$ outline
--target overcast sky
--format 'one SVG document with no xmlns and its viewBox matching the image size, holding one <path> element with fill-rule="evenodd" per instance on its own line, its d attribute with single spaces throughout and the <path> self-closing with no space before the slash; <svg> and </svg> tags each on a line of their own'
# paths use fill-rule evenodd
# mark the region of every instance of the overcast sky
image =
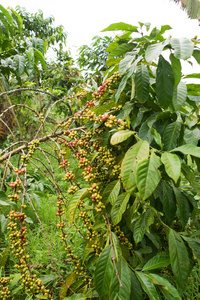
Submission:
<svg viewBox="0 0 200 300">
<path fill-rule="evenodd" d="M 7 8 L 8 6 L 15 7 L 19 5 L 26 8 L 29 12 L 37 12 L 40 8 L 44 13 L 45 18 L 51 15 L 55 16 L 56 25 L 63 25 L 68 33 L 68 42 L 70 46 L 79 46 L 90 43 L 93 36 L 98 35 L 100 31 L 112 23 L 117 22 L 125 22 L 133 25 L 137 25 L 138 21 L 143 22 L 149 22 L 155 26 L 159 26 L 168 24 L 174 29 L 169 33 L 176 37 L 182 36 L 187 37 L 193 37 L 196 35 L 200 37 L 200 27 L 197 20 L 189 20 L 186 13 L 179 8 L 173 1 L 167 0 L 95 0 L 58 0 L 54 1 L 46 0 L 0 0 L 0 3 Z"/>
<path fill-rule="evenodd" d="M 54 1 L 46 0 L 0 0 L 0 3 L 6 8 L 9 6 L 14 8 L 18 5 L 26 8 L 30 12 L 37 12 L 40 8 L 43 12 L 45 18 L 51 15 L 55 17 L 55 25 L 63 25 L 67 33 L 68 33 L 67 44 L 69 48 L 73 49 L 72 53 L 79 47 L 84 44 L 90 44 L 93 36 L 100 34 L 101 29 L 102 30 L 112 23 L 119 22 L 123 22 L 138 26 L 138 21 L 145 23 L 146 22 L 150 22 L 154 26 L 161 27 L 159 26 L 168 24 L 174 29 L 167 32 L 174 37 L 186 37 L 191 38 L 197 35 L 200 39 L 200 27 L 197 20 L 192 20 L 188 19 L 187 13 L 179 8 L 180 6 L 169 0 L 87 0 L 58 0 Z M 200 71 L 195 68 L 195 72 Z"/>
</svg>

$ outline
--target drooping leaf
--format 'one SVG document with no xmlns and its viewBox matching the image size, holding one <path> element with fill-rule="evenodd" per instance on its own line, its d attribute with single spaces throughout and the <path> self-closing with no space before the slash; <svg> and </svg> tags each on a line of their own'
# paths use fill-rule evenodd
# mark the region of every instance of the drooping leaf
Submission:
<svg viewBox="0 0 200 300">
<path fill-rule="evenodd" d="M 135 55 L 127 55 L 120 61 L 119 66 L 119 71 L 120 75 L 123 75 L 128 69 L 131 65 L 134 59 L 135 59 Z"/>
<path fill-rule="evenodd" d="M 135 300 L 135 299 L 139 300 L 143 300 L 143 294 L 142 290 L 141 285 L 134 272 L 132 270 L 131 272 L 131 296 L 130 300 Z"/>
<path fill-rule="evenodd" d="M 180 296 L 176 288 L 166 279 L 156 274 L 148 273 L 147 276 L 151 279 L 153 283 L 162 287 L 162 289 L 163 289 L 169 292 L 174 298 L 174 299 L 178 299 L 181 300 Z"/>
<path fill-rule="evenodd" d="M 160 158 L 153 152 L 150 157 L 150 159 L 146 159 L 141 161 L 138 163 L 137 172 L 137 187 L 139 191 L 140 195 L 143 200 L 147 199 L 153 192 L 156 188 L 157 186 L 160 181 L 161 175 L 159 170 L 158 169 L 161 163 Z"/>
<path fill-rule="evenodd" d="M 103 192 L 102 196 L 102 200 L 105 204 L 106 203 L 110 202 L 111 204 L 115 204 L 114 203 L 116 200 L 118 196 L 120 189 L 121 185 L 120 184 L 120 180 L 117 180 L 113 181 L 108 184 Z"/>
<path fill-rule="evenodd" d="M 120 95 L 125 88 L 127 83 L 127 81 L 133 74 L 138 63 L 142 58 L 141 54 L 133 63 L 127 71 L 125 75 L 123 77 L 119 85 L 116 95 L 115 96 L 117 102 L 118 100 L 120 96 Z"/>
<path fill-rule="evenodd" d="M 94 276 L 94 281 L 95 287 L 100 297 L 103 297 L 107 295 L 109 291 L 110 282 L 112 277 L 112 273 L 114 268 L 111 259 L 111 249 L 110 245 L 109 245 L 105 247 L 100 256 L 96 265 Z"/>
<path fill-rule="evenodd" d="M 179 217 L 181 223 L 183 227 L 186 225 L 190 216 L 190 208 L 189 203 L 187 198 L 184 194 L 183 192 L 182 192 L 178 189 L 174 187 L 173 188 L 176 199 L 178 208 L 178 212 L 177 213 Z"/>
<path fill-rule="evenodd" d="M 146 141 L 141 140 L 138 142 L 130 148 L 129 149 L 126 153 L 122 162 L 121 171 L 121 179 L 126 190 L 127 189 L 131 189 L 136 183 L 136 172 L 138 163 L 143 160 L 148 158 L 149 154 L 149 143 Z"/>
<path fill-rule="evenodd" d="M 146 271 L 153 270 L 155 269 L 164 267 L 169 265 L 170 264 L 170 260 L 169 255 L 165 254 L 161 254 L 159 253 L 156 255 L 147 262 L 143 267 L 142 271 Z"/>
<path fill-rule="evenodd" d="M 161 149 L 163 148 L 163 144 L 161 139 L 161 135 L 153 128 L 151 129 L 151 133 L 154 137 L 154 139 L 157 144 L 158 145 L 159 145 Z"/>
<path fill-rule="evenodd" d="M 79 190 L 75 193 L 74 193 L 70 200 L 68 201 L 67 210 L 67 217 L 69 217 L 70 223 L 73 223 L 74 221 L 74 219 L 79 200 L 86 198 L 88 194 L 88 189 L 86 188 L 84 188 Z"/>
<path fill-rule="evenodd" d="M 135 46 L 134 44 L 130 43 L 131 44 L 125 43 L 123 43 L 119 45 L 117 42 L 116 45 L 112 50 L 111 47 L 108 47 L 108 49 L 106 51 L 110 52 L 108 58 L 110 61 L 113 57 L 113 64 L 115 59 L 116 60 L 117 55 L 118 56 L 121 56 L 125 54 L 126 52 L 130 52 Z M 108 61 L 105 63 L 108 65 L 107 63 Z M 119 72 L 122 74 L 125 74 L 123 73 Z M 120 60 L 121 62 L 121 59 Z"/>
<path fill-rule="evenodd" d="M 118 262 L 116 265 L 117 269 L 121 284 L 121 287 L 120 285 L 118 277 L 114 271 L 114 273 L 110 288 L 110 295 L 109 299 L 112 300 L 116 299 L 117 296 L 119 300 L 120 299 L 130 299 L 131 289 L 131 277 L 129 268 L 127 263 L 125 259 L 122 257 Z"/>
<path fill-rule="evenodd" d="M 173 273 L 177 282 L 180 287 L 184 288 L 185 284 L 186 286 L 187 279 L 189 275 L 190 265 L 188 252 L 183 240 L 174 230 L 170 229 L 169 234 L 168 240 L 169 244 L 169 251 L 171 264 Z"/>
<path fill-rule="evenodd" d="M 146 274 L 142 272 L 136 272 L 136 274 L 141 284 L 143 289 L 147 295 L 148 295 L 150 300 L 159 300 L 159 296 L 154 285 L 152 281 L 147 275 L 148 274 Z"/>
<path fill-rule="evenodd" d="M 125 212 L 128 201 L 129 201 L 130 195 L 128 192 L 126 192 L 122 194 L 118 196 L 118 197 L 113 205 L 111 212 L 111 217 L 113 225 L 115 225 L 119 223 L 121 221 L 123 213 Z"/>
<path fill-rule="evenodd" d="M 173 152 L 180 152 L 187 155 L 191 155 L 197 157 L 199 157 L 200 159 L 200 147 L 198 147 L 194 145 L 186 144 L 188 145 L 184 145 L 176 148 L 170 151 Z"/>
<path fill-rule="evenodd" d="M 175 121 L 166 126 L 165 131 L 164 129 L 163 140 L 164 145 L 163 150 L 169 151 L 175 148 L 177 144 L 177 141 L 180 135 L 181 125 L 182 124 L 178 121 Z"/>
<path fill-rule="evenodd" d="M 171 177 L 175 182 L 176 183 L 180 176 L 181 168 L 181 163 L 179 157 L 176 155 L 168 152 L 164 152 L 161 157 L 161 160 L 165 167 L 165 170 L 169 177 Z"/>
<path fill-rule="evenodd" d="M 183 59 L 185 60 L 191 57 L 194 49 L 194 43 L 188 39 L 184 38 L 175 38 L 171 39 L 171 44 L 175 51 L 174 54 L 175 57 L 179 59 Z"/>
<path fill-rule="evenodd" d="M 65 284 L 64 282 L 60 289 L 59 293 L 59 297 L 60 299 L 64 299 L 67 294 L 69 287 L 75 282 L 77 278 L 77 274 L 74 273 L 70 274 L 65 280 Z"/>
<path fill-rule="evenodd" d="M 132 135 L 134 135 L 135 132 L 130 130 L 122 130 L 118 131 L 112 135 L 110 142 L 111 145 L 115 145 L 120 143 L 126 140 Z"/>
<path fill-rule="evenodd" d="M 181 170 L 186 179 L 196 191 L 198 195 L 200 192 L 200 184 L 197 179 L 194 172 L 187 164 L 183 163 L 182 162 L 181 169 Z"/>
<path fill-rule="evenodd" d="M 168 223 L 171 224 L 176 214 L 177 207 L 176 206 L 176 201 L 175 196 L 173 190 L 166 182 L 162 181 L 161 186 L 161 199 L 160 199 L 163 205 L 163 209 Z"/>
<path fill-rule="evenodd" d="M 185 83 L 181 81 L 179 82 L 181 83 L 179 83 L 174 91 L 173 95 L 173 99 L 172 100 L 173 106 L 175 110 L 176 111 L 177 111 L 185 104 L 187 97 L 187 88 Z"/>
<path fill-rule="evenodd" d="M 192 128 L 190 129 L 186 127 L 184 133 L 184 140 L 186 144 L 189 144 L 197 146 L 198 142 L 200 139 L 200 129 L 198 127 Z"/>
<path fill-rule="evenodd" d="M 120 23 L 114 23 L 110 25 L 106 28 L 103 30 L 102 31 L 102 32 L 107 31 L 123 30 L 135 32 L 138 32 L 137 26 L 135 26 L 122 22 L 118 22 Z"/>
<path fill-rule="evenodd" d="M 142 214 L 136 221 L 134 225 L 133 236 L 134 240 L 136 244 L 142 241 L 143 238 L 146 231 L 145 216 L 145 214 Z"/>
<path fill-rule="evenodd" d="M 184 235 L 180 236 L 184 239 L 192 250 L 193 253 L 196 259 L 200 260 L 200 240 L 198 238 L 194 237 L 188 237 Z"/>
<path fill-rule="evenodd" d="M 16 70 L 17 75 L 20 76 L 22 75 L 25 69 L 25 60 L 24 56 L 17 54 L 14 57 L 14 59 L 13 64 Z"/>
<path fill-rule="evenodd" d="M 44 70 L 45 68 L 46 70 L 46 63 L 43 55 L 38 49 L 34 49 L 34 52 L 35 56 L 41 64 Z"/>
<path fill-rule="evenodd" d="M 171 53 L 170 55 L 170 59 L 173 72 L 175 81 L 174 86 L 175 89 L 179 83 L 181 79 L 182 73 L 181 71 L 182 69 L 180 60 L 175 57 L 174 54 Z"/>
<path fill-rule="evenodd" d="M 140 64 L 142 65 L 138 66 L 137 70 L 135 74 L 135 78 L 136 94 L 137 98 L 139 101 L 139 102 L 143 103 L 147 101 L 149 96 L 149 85 L 150 83 L 149 72 L 147 68 L 144 64 Z"/>
<path fill-rule="evenodd" d="M 192 56 L 193 54 L 193 56 L 196 60 L 199 65 L 200 63 L 200 50 L 195 49 L 193 52 Z"/>
<path fill-rule="evenodd" d="M 161 54 L 163 49 L 165 45 L 165 44 L 161 42 L 161 43 L 152 44 L 148 46 L 145 52 L 145 58 L 147 62 L 150 62 L 158 58 L 160 54 Z"/>
<path fill-rule="evenodd" d="M 168 61 L 167 62 L 161 54 L 159 57 L 158 66 L 156 72 L 157 75 L 156 80 L 157 88 L 156 92 L 157 94 L 158 100 L 160 104 L 163 108 L 167 108 L 172 102 L 173 95 L 174 83 L 175 82 L 172 68 Z"/>
</svg>

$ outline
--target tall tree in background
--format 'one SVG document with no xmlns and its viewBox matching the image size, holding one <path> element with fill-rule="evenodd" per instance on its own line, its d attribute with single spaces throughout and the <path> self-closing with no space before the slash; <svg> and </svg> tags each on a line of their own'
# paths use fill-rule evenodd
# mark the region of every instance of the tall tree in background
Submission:
<svg viewBox="0 0 200 300">
<path fill-rule="evenodd" d="M 188 15 L 191 19 L 196 19 L 200 20 L 200 1 L 198 0 L 173 0 L 174 2 L 179 3 L 180 3 L 182 8 L 186 10 Z"/>
</svg>

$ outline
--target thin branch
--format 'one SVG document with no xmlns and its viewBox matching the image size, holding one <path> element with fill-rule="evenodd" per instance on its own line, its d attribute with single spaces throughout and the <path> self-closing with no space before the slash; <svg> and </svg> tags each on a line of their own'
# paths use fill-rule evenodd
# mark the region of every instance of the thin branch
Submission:
<svg viewBox="0 0 200 300">
<path fill-rule="evenodd" d="M 20 136 L 21 140 L 22 138 L 22 132 L 21 127 L 18 120 L 16 115 L 13 109 L 11 109 L 12 114 L 19 130 Z M 7 92 L 6 92 L 3 84 L 1 82 L 0 85 L 5 94 L 7 102 L 8 102 L 9 106 L 12 106 L 12 104 L 11 100 L 8 96 Z"/>
<path fill-rule="evenodd" d="M 46 94 L 54 98 L 59 99 L 59 97 L 50 93 L 50 92 L 45 91 L 40 89 L 32 88 L 19 88 L 17 89 L 12 90 L 8 91 L 5 91 L 1 93 L 0 92 L 0 97 L 1 97 L 7 94 L 7 95 L 10 94 L 23 91 L 35 91 L 37 92 Z"/>
<path fill-rule="evenodd" d="M 0 157 L 0 162 L 1 162 L 8 158 L 11 152 L 11 156 L 12 156 L 20 152 L 25 149 L 27 149 L 30 144 L 31 146 L 32 141 L 28 143 L 26 143 L 26 144 L 19 147 L 15 149 L 8 153 L 7 153 Z M 38 139 L 39 142 L 44 142 L 50 139 L 50 138 L 59 136 L 63 134 L 65 132 L 63 131 L 57 131 L 59 132 L 55 132 L 46 136 L 39 138 Z"/>
</svg>

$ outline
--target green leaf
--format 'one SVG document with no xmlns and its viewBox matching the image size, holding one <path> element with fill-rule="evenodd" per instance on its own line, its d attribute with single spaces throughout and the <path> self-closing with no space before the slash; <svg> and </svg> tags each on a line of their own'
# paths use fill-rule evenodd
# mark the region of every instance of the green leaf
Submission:
<svg viewBox="0 0 200 300">
<path fill-rule="evenodd" d="M 71 224 L 74 222 L 74 219 L 79 200 L 81 200 L 87 197 L 88 193 L 88 189 L 86 188 L 84 188 L 79 190 L 75 193 L 74 193 L 70 200 L 68 201 L 67 210 L 67 218 L 68 216 Z"/>
<path fill-rule="evenodd" d="M 186 144 L 188 145 L 184 145 L 176 148 L 170 151 L 173 152 L 180 152 L 187 155 L 191 155 L 197 157 L 199 157 L 200 159 L 200 147 L 194 146 L 195 145 Z"/>
<path fill-rule="evenodd" d="M 182 69 L 180 60 L 175 57 L 174 54 L 171 53 L 170 55 L 170 59 L 173 72 L 175 80 L 174 87 L 175 89 L 179 83 L 181 79 L 182 73 Z"/>
<path fill-rule="evenodd" d="M 112 273 L 114 268 L 111 259 L 111 249 L 110 245 L 109 245 L 105 247 L 100 256 L 97 262 L 94 275 L 94 284 L 97 291 L 100 297 L 103 297 L 107 295 L 109 291 L 110 282 L 112 277 Z"/>
<path fill-rule="evenodd" d="M 163 206 L 163 210 L 165 214 L 167 221 L 169 224 L 169 226 L 172 222 L 176 214 L 176 211 L 177 209 L 175 196 L 173 190 L 166 182 L 162 181 L 161 184 L 161 196 L 160 200 L 161 200 Z"/>
<path fill-rule="evenodd" d="M 143 289 L 147 295 L 148 295 L 150 300 L 159 300 L 159 296 L 154 285 L 152 281 L 147 275 L 148 274 L 146 274 L 142 272 L 136 272 L 136 274 L 141 284 Z"/>
<path fill-rule="evenodd" d="M 119 45 L 120 44 L 116 43 L 116 47 L 113 47 L 115 48 L 109 50 L 108 48 L 106 51 L 110 52 L 108 57 L 108 61 L 109 60 L 113 58 L 115 60 L 116 60 L 116 56 L 121 56 L 125 54 L 126 52 L 130 52 L 135 46 L 135 44 L 133 44 L 123 43 Z M 107 62 L 108 62 L 107 60 L 106 65 L 108 65 Z M 121 58 L 120 59 L 121 61 Z M 113 62 L 114 64 L 114 61 Z"/>
<path fill-rule="evenodd" d="M 171 39 L 171 44 L 175 51 L 174 54 L 175 57 L 179 59 L 183 59 L 185 60 L 191 57 L 194 49 L 194 43 L 191 41 L 185 38 L 175 38 Z"/>
<path fill-rule="evenodd" d="M 163 144 L 161 139 L 161 135 L 153 128 L 151 129 L 151 133 L 154 137 L 154 139 L 157 144 L 158 145 L 159 145 L 161 149 L 163 148 Z"/>
<path fill-rule="evenodd" d="M 0 9 L 3 13 L 5 17 L 6 15 L 7 20 L 10 24 L 8 25 L 12 25 L 13 24 L 13 20 L 8 10 L 6 9 L 0 4 Z"/>
<path fill-rule="evenodd" d="M 130 136 L 135 134 L 135 132 L 134 131 L 126 130 L 120 130 L 122 131 L 118 131 L 112 135 L 110 142 L 111 145 L 115 145 L 120 143 L 128 139 Z"/>
<path fill-rule="evenodd" d="M 134 32 L 138 32 L 137 26 L 135 26 L 122 22 L 118 22 L 120 23 L 114 23 L 110 25 L 106 28 L 103 30 L 102 31 L 102 32 L 107 31 L 123 30 L 128 31 Z"/>
<path fill-rule="evenodd" d="M 165 170 L 169 177 L 173 179 L 175 182 L 175 184 L 178 180 L 180 176 L 181 168 L 181 163 L 179 157 L 176 155 L 168 152 L 164 152 L 161 157 L 161 160 L 165 167 Z"/>
<path fill-rule="evenodd" d="M 189 237 L 182 235 L 181 237 L 185 240 L 190 248 L 191 248 L 196 259 L 200 260 L 200 240 L 197 238 Z"/>
<path fill-rule="evenodd" d="M 126 190 L 127 189 L 131 189 L 136 183 L 136 176 L 137 166 L 139 162 L 143 160 L 148 158 L 149 154 L 149 143 L 146 141 L 140 140 L 140 141 L 133 145 L 126 153 L 122 162 L 121 171 L 121 179 Z"/>
<path fill-rule="evenodd" d="M 148 46 L 145 52 L 145 58 L 147 62 L 150 62 L 158 58 L 160 54 L 161 54 L 163 49 L 165 45 L 164 43 L 155 43 L 157 44 L 152 44 Z"/>
<path fill-rule="evenodd" d="M 46 63 L 43 55 L 42 52 L 41 53 L 38 49 L 34 49 L 34 52 L 35 56 L 41 64 L 44 70 L 45 68 L 46 70 Z"/>
<path fill-rule="evenodd" d="M 14 56 L 13 66 L 15 67 L 17 75 L 20 76 L 22 75 L 25 69 L 25 60 L 24 56 L 20 55 L 19 56 L 18 54 Z"/>
<path fill-rule="evenodd" d="M 153 283 L 160 286 L 165 290 L 169 292 L 175 299 L 177 299 L 181 300 L 180 296 L 177 290 L 169 281 L 162 277 L 156 274 L 148 273 L 147 276 L 151 279 Z"/>
<path fill-rule="evenodd" d="M 140 64 L 142 65 L 138 66 L 137 70 L 135 74 L 135 78 L 136 94 L 137 98 L 139 101 L 139 102 L 143 103 L 147 101 L 149 96 L 149 87 L 150 81 L 149 72 L 147 68 L 144 64 Z"/>
<path fill-rule="evenodd" d="M 161 175 L 159 170 L 158 169 L 161 163 L 159 157 L 153 152 L 150 157 L 150 159 L 146 159 L 141 161 L 138 163 L 137 172 L 137 185 L 140 195 L 144 201 L 146 199 L 153 193 L 157 186 L 160 181 Z"/>
<path fill-rule="evenodd" d="M 2 247 L 1 249 L 0 258 L 0 268 L 7 266 L 6 265 L 7 259 L 8 261 L 9 254 L 10 250 L 9 252 L 9 248 L 7 248 L 2 251 Z"/>
<path fill-rule="evenodd" d="M 190 129 L 186 127 L 184 133 L 184 140 L 186 144 L 191 144 L 197 146 L 198 142 L 200 139 L 200 129 L 198 127 Z"/>
<path fill-rule="evenodd" d="M 143 298 L 143 294 L 140 282 L 138 280 L 134 272 L 132 270 L 131 273 L 131 296 L 130 300 L 141 300 L 145 299 Z"/>
<path fill-rule="evenodd" d="M 127 263 L 125 259 L 122 257 L 116 265 L 118 273 L 120 280 L 122 286 L 120 286 L 118 278 L 116 274 L 114 273 L 110 288 L 110 295 L 109 300 L 122 299 L 130 299 L 131 289 L 131 280 L 130 271 Z"/>
<path fill-rule="evenodd" d="M 143 238 L 146 231 L 145 217 L 145 213 L 141 215 L 136 221 L 134 225 L 133 236 L 134 240 L 136 244 L 142 241 Z"/>
<path fill-rule="evenodd" d="M 173 188 L 174 192 L 178 207 L 178 211 L 177 213 L 179 217 L 181 223 L 184 228 L 186 225 L 190 216 L 190 208 L 189 203 L 187 198 L 181 191 L 174 187 Z"/>
<path fill-rule="evenodd" d="M 182 239 L 174 230 L 170 229 L 169 234 L 168 240 L 169 244 L 169 251 L 171 264 L 173 273 L 177 282 L 180 287 L 184 288 L 186 284 L 188 277 L 190 268 L 190 264 L 188 252 L 183 240 Z"/>
<path fill-rule="evenodd" d="M 193 52 L 192 56 L 193 54 L 193 56 L 196 60 L 199 65 L 200 63 L 200 50 L 195 49 Z"/>
<path fill-rule="evenodd" d="M 127 83 L 127 81 L 132 75 L 133 74 L 138 63 L 142 58 L 142 56 L 139 56 L 130 67 L 126 73 L 123 77 L 119 85 L 116 95 L 115 96 L 117 102 L 119 98 L 121 93 L 124 89 Z"/>
<path fill-rule="evenodd" d="M 117 198 L 120 190 L 121 185 L 120 184 L 120 180 L 116 180 L 114 181 L 113 181 L 108 184 L 103 192 L 102 196 L 102 200 L 104 203 L 108 203 L 109 202 L 113 205 Z"/>
<path fill-rule="evenodd" d="M 158 66 L 156 72 L 157 75 L 156 80 L 157 87 L 156 94 L 157 92 L 158 101 L 164 109 L 165 108 L 166 108 L 171 104 L 173 96 L 174 82 L 175 82 L 172 68 L 168 61 L 167 62 L 161 54 L 159 57 Z"/>
<path fill-rule="evenodd" d="M 9 222 L 9 219 L 4 216 L 4 214 L 0 214 L 0 220 L 1 228 L 1 232 L 3 232 L 3 234 L 6 230 L 7 226 Z"/>
<path fill-rule="evenodd" d="M 176 121 L 176 122 L 171 123 L 168 125 L 166 127 L 164 131 L 163 138 L 164 147 L 163 150 L 169 151 L 175 148 L 176 147 L 178 138 L 179 138 L 181 127 L 182 124 L 180 122 Z"/>
<path fill-rule="evenodd" d="M 176 111 L 177 111 L 185 104 L 187 97 L 187 87 L 185 83 L 181 81 L 178 85 L 174 91 L 173 96 L 172 103 L 175 110 Z"/>
<path fill-rule="evenodd" d="M 128 192 L 126 192 L 122 194 L 118 196 L 118 197 L 113 205 L 111 212 L 111 217 L 113 225 L 115 225 L 119 223 L 121 221 L 123 213 L 125 212 L 128 201 L 129 201 L 130 195 Z"/>
<path fill-rule="evenodd" d="M 68 290 L 68 286 L 71 286 L 76 280 L 78 276 L 76 275 L 78 274 L 73 273 L 71 274 L 65 279 L 65 284 L 64 282 L 60 289 L 59 294 L 59 299 L 64 299 L 66 295 Z"/>
<path fill-rule="evenodd" d="M 155 269 L 164 267 L 169 265 L 170 264 L 170 260 L 169 255 L 165 254 L 161 254 L 159 253 L 156 255 L 147 262 L 143 267 L 142 271 L 146 271 L 153 270 Z"/>
<path fill-rule="evenodd" d="M 0 205 L 3 206 L 10 206 L 11 204 L 5 201 L 0 200 Z"/>
<path fill-rule="evenodd" d="M 131 65 L 134 59 L 135 59 L 135 55 L 127 55 L 120 61 L 119 66 L 119 71 L 120 75 L 123 75 L 128 69 Z"/>
</svg>

